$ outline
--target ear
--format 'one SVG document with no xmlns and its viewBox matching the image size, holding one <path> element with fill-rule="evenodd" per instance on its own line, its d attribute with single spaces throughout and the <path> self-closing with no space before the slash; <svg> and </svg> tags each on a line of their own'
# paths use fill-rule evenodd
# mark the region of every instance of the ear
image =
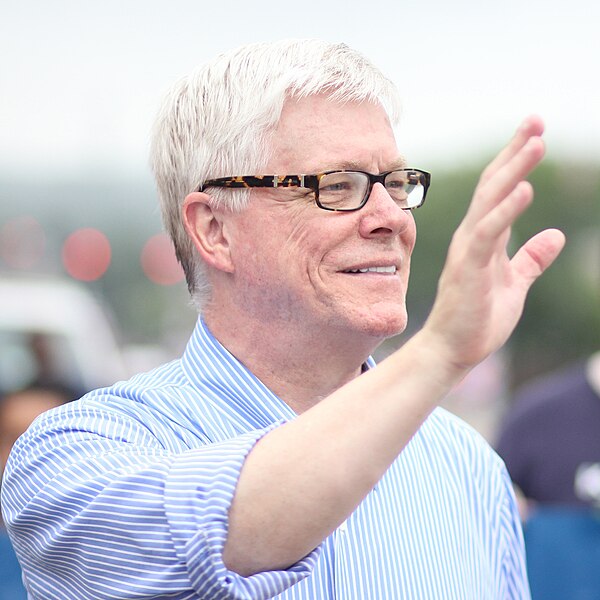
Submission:
<svg viewBox="0 0 600 600">
<path fill-rule="evenodd" d="M 233 272 L 233 265 L 231 259 L 229 241 L 226 228 L 226 216 L 224 212 L 214 207 L 210 195 L 200 192 L 193 192 L 186 197 L 182 208 L 184 225 L 197 250 L 205 262 L 216 269 L 227 272 Z"/>
</svg>

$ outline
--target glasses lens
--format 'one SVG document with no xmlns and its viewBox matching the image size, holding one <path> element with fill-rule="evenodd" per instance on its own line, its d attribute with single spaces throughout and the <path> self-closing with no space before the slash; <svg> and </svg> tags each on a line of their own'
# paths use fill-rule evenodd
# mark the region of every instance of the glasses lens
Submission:
<svg viewBox="0 0 600 600">
<path fill-rule="evenodd" d="M 386 189 L 392 198 L 403 208 L 415 208 L 421 205 L 424 198 L 425 190 L 423 178 L 420 173 L 413 171 L 400 170 L 394 171 L 388 174 L 385 180 L 385 185 Z"/>
<path fill-rule="evenodd" d="M 335 172 L 321 176 L 319 184 L 319 200 L 322 206 L 334 210 L 346 210 L 358 208 L 361 204 L 366 194 L 369 183 L 369 177 L 363 173 L 355 172 Z"/>
</svg>

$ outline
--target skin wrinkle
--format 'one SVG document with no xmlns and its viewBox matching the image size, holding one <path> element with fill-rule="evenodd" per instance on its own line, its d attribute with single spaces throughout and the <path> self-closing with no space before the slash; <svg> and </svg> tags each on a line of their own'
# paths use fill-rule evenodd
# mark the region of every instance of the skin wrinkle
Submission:
<svg viewBox="0 0 600 600">
<path fill-rule="evenodd" d="M 298 255 L 301 255 L 309 230 L 303 227 L 301 213 L 306 210 L 308 203 L 303 205 L 289 198 L 282 201 L 281 197 L 277 198 L 277 191 L 282 192 L 289 191 L 285 189 L 273 191 L 268 190 L 263 194 L 255 194 L 251 201 L 263 203 L 265 209 L 271 204 L 278 210 L 291 213 L 287 218 L 291 222 L 295 223 L 294 228 L 289 231 L 285 241 L 285 246 L 295 249 Z M 302 290 L 296 290 L 280 288 L 278 297 L 279 301 L 275 304 L 264 305 L 263 319 L 275 319 L 286 323 L 292 318 L 299 300 L 302 296 Z M 264 230 L 270 231 L 277 226 L 277 221 L 269 211 L 265 210 L 265 217 Z M 259 272 L 260 281 L 269 284 L 271 265 L 263 265 L 265 270 Z M 286 253 L 281 252 L 278 257 L 278 261 L 286 262 Z M 252 283 L 246 293 L 251 293 L 254 289 Z"/>
<path fill-rule="evenodd" d="M 290 406 L 300 412 L 315 403 L 315 390 L 321 397 L 356 376 L 365 359 L 382 340 L 403 330 L 407 321 L 405 299 L 411 255 L 415 239 L 415 224 L 411 214 L 399 208 L 380 183 L 373 185 L 371 198 L 360 211 L 344 213 L 325 211 L 316 206 L 312 194 L 300 194 L 293 188 L 254 188 L 248 208 L 236 214 L 224 209 L 219 213 L 228 221 L 233 274 L 214 281 L 216 313 L 207 304 L 206 321 L 236 356 L 249 356 L 246 364 L 259 378 L 270 381 L 275 392 L 291 388 L 297 390 L 288 395 Z M 317 165 L 330 169 L 341 166 L 377 173 L 402 162 L 388 118 L 382 108 L 372 103 L 347 103 L 342 106 L 323 97 L 312 97 L 300 102 L 294 101 L 284 107 L 278 130 L 273 137 L 272 159 L 260 174 L 296 174 L 318 171 Z M 401 269 L 394 275 L 363 274 L 357 275 L 342 274 L 344 270 L 362 264 L 397 264 Z M 219 320 L 225 315 L 244 324 L 245 336 L 229 339 L 230 322 L 221 326 Z M 314 373 L 310 366 L 325 361 L 331 364 L 328 374 Z M 258 365 L 251 362 L 258 346 L 269 355 Z M 286 363 L 286 379 L 266 365 Z M 220 283 L 234 286 L 230 291 L 219 297 Z M 254 256 L 255 240 L 260 240 L 260 258 Z M 314 377 L 325 378 L 322 383 L 313 382 Z"/>
</svg>

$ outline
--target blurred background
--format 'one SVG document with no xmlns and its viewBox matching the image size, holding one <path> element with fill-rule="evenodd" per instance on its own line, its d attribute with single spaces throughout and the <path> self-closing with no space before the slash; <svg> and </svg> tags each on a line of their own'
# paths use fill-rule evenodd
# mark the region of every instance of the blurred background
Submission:
<svg viewBox="0 0 600 600">
<path fill-rule="evenodd" d="M 547 159 L 531 176 L 538 199 L 514 229 L 513 248 L 542 227 L 559 226 L 567 234 L 568 246 L 555 264 L 533 288 L 520 325 L 507 346 L 475 369 L 445 401 L 446 407 L 464 417 L 494 444 L 503 418 L 510 412 L 516 390 L 531 379 L 587 359 L 600 345 L 600 4 L 595 0 L 505 0 L 501 3 L 484 0 L 390 0 L 284 3 L 272 0 L 204 2 L 197 0 L 0 0 L 0 355 L 1 441 L 3 460 L 14 439 L 38 411 L 179 355 L 195 322 L 182 275 L 161 225 L 155 189 L 147 162 L 150 127 L 163 94 L 178 79 L 215 53 L 249 42 L 290 37 L 316 37 L 345 42 L 364 53 L 398 84 L 405 105 L 397 140 L 410 165 L 432 171 L 433 184 L 426 206 L 415 213 L 419 234 L 414 255 L 408 303 L 411 320 L 408 332 L 382 345 L 375 358 L 386 356 L 421 325 L 430 309 L 450 238 L 466 209 L 479 173 L 527 114 L 538 113 L 546 120 Z M 600 598 L 600 583 L 577 571 L 583 565 L 597 579 L 600 543 L 600 453 L 586 449 L 573 469 L 583 460 L 594 511 L 574 552 L 553 524 L 545 538 L 529 525 L 526 535 L 530 565 L 540 564 L 539 578 L 559 591 L 554 572 L 569 591 L 536 592 L 534 569 L 530 575 L 536 598 Z M 25 597 L 14 556 L 0 526 L 0 599 Z M 563 562 L 534 561 L 534 533 L 547 549 L 550 537 L 570 554 L 573 579 L 567 578 Z M 575 427 L 564 440 L 549 427 L 536 460 L 553 467 L 546 448 L 555 446 L 558 457 L 582 435 Z M 568 407 L 554 419 L 567 425 L 573 390 L 568 387 L 561 397 Z M 600 388 L 583 392 L 594 411 Z M 580 581 L 587 585 L 585 596 L 574 593 Z M 588 440 L 597 440 L 599 416 Z M 573 473 L 569 470 L 567 486 L 572 488 Z"/>
<path fill-rule="evenodd" d="M 410 329 L 406 336 L 385 343 L 377 356 L 384 356 L 418 327 L 428 313 L 451 234 L 464 213 L 480 171 L 528 113 L 540 113 L 547 123 L 548 160 L 532 175 L 538 200 L 514 230 L 514 246 L 544 226 L 561 226 L 569 240 L 564 254 L 532 291 L 520 326 L 505 350 L 481 366 L 447 402 L 489 437 L 511 391 L 526 379 L 588 354 L 600 345 L 600 83 L 598 79 L 600 6 L 595 0 L 507 2 L 421 0 L 360 2 L 283 4 L 275 1 L 207 3 L 189 0 L 106 0 L 101 3 L 82 0 L 2 0 L 0 7 L 0 369 L 0 392 L 58 376 L 82 391 L 179 355 L 195 320 L 181 275 L 161 226 L 155 189 L 147 162 L 150 127 L 161 98 L 170 85 L 202 61 L 223 50 L 247 42 L 293 36 L 344 41 L 368 55 L 399 87 L 405 104 L 397 142 L 411 165 L 433 171 L 433 186 L 426 206 L 415 214 L 419 230 L 409 297 Z"/>
</svg>

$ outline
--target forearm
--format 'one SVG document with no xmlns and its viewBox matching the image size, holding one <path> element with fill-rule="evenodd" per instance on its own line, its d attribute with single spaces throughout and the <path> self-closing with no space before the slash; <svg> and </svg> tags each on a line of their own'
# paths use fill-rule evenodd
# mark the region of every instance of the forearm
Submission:
<svg viewBox="0 0 600 600">
<path fill-rule="evenodd" d="M 289 566 L 307 554 L 345 520 L 379 480 L 449 389 L 464 376 L 465 371 L 454 368 L 442 355 L 431 332 L 425 328 L 377 367 L 344 386 L 310 410 L 264 437 L 249 454 L 242 470 L 230 512 L 229 532 L 223 558 L 231 569 L 244 574 Z"/>
</svg>

